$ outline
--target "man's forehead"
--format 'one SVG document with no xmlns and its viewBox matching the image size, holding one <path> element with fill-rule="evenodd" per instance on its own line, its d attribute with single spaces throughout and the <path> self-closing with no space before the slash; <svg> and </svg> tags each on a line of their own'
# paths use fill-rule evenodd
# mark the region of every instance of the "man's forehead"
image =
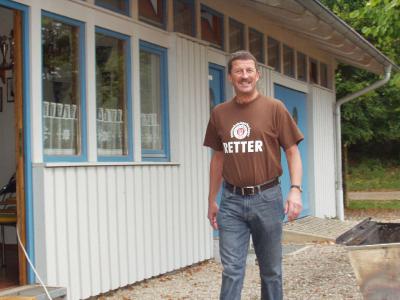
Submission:
<svg viewBox="0 0 400 300">
<path fill-rule="evenodd" d="M 237 59 L 232 62 L 232 67 L 254 67 L 255 69 L 255 62 L 251 59 Z"/>
</svg>

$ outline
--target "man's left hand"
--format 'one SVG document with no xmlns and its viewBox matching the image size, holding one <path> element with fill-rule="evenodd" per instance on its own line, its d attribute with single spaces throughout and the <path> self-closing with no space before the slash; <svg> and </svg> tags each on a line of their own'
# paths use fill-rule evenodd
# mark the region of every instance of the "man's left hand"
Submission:
<svg viewBox="0 0 400 300">
<path fill-rule="evenodd" d="M 285 214 L 287 214 L 288 220 L 288 221 L 292 221 L 298 217 L 302 209 L 301 193 L 299 190 L 295 189 L 291 189 L 288 195 L 287 200 L 285 206 Z"/>
</svg>

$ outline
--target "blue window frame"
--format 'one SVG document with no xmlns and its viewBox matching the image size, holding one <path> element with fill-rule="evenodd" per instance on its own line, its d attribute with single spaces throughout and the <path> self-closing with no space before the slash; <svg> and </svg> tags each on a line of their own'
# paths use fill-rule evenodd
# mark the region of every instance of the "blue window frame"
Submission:
<svg viewBox="0 0 400 300">
<path fill-rule="evenodd" d="M 141 131 L 142 161 L 170 161 L 169 132 L 168 92 L 167 49 L 144 41 L 140 41 L 140 86 L 141 108 Z"/>
<path fill-rule="evenodd" d="M 97 5 L 102 7 L 113 11 L 118 13 L 126 15 L 130 15 L 130 1 L 128 0 L 96 0 L 95 3 Z"/>
<path fill-rule="evenodd" d="M 132 124 L 131 103 L 131 74 L 130 37 L 119 33 L 98 27 L 96 27 L 96 104 L 97 152 L 99 161 L 129 161 L 133 160 Z"/>
<path fill-rule="evenodd" d="M 85 52 L 85 23 L 49 12 L 42 11 L 42 79 L 43 111 L 42 115 L 43 125 L 43 142 L 44 160 L 48 162 L 78 162 L 87 160 L 86 115 L 86 103 Z"/>
</svg>

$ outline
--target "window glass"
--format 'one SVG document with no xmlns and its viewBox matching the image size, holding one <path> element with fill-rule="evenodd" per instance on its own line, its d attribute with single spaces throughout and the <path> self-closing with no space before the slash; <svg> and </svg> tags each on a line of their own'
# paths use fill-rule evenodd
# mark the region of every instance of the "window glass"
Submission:
<svg viewBox="0 0 400 300">
<path fill-rule="evenodd" d="M 143 21 L 162 28 L 165 28 L 165 0 L 138 0 L 139 8 L 139 19 Z"/>
<path fill-rule="evenodd" d="M 231 53 L 241 50 L 244 50 L 244 26 L 242 23 L 238 22 L 231 18 L 229 20 L 229 48 Z"/>
<path fill-rule="evenodd" d="M 298 79 L 303 81 L 307 81 L 307 59 L 306 55 L 300 52 L 297 52 L 297 77 Z"/>
<path fill-rule="evenodd" d="M 264 63 L 264 43 L 263 34 L 251 28 L 249 28 L 249 49 L 250 51 L 255 57 L 259 62 Z"/>
<path fill-rule="evenodd" d="M 292 48 L 285 45 L 283 47 L 283 57 L 284 73 L 285 75 L 293 77 L 295 76 L 295 67 L 294 52 L 293 48 Z"/>
<path fill-rule="evenodd" d="M 81 79 L 80 36 L 82 33 L 80 27 L 46 16 L 42 16 L 42 78 L 43 100 L 43 131 L 44 155 L 81 155 L 81 136 L 80 126 L 82 116 L 81 111 Z"/>
<path fill-rule="evenodd" d="M 325 87 L 328 87 L 328 68 L 326 64 L 322 63 L 320 63 L 320 84 Z"/>
<path fill-rule="evenodd" d="M 318 63 L 315 59 L 311 59 L 310 57 L 310 82 L 313 83 L 318 84 Z"/>
<path fill-rule="evenodd" d="M 177 32 L 183 33 L 191 36 L 195 36 L 195 20 L 194 1 L 190 0 L 174 0 L 174 30 Z"/>
<path fill-rule="evenodd" d="M 165 82 L 167 81 L 166 74 L 166 49 L 145 42 L 141 42 L 140 57 L 140 86 L 141 108 L 141 133 L 142 153 L 144 158 L 158 159 L 156 158 L 168 159 L 168 128 L 167 95 Z"/>
<path fill-rule="evenodd" d="M 276 70 L 274 71 L 280 72 L 281 68 L 280 67 L 280 42 L 270 37 L 268 37 L 268 66 L 272 67 Z"/>
<path fill-rule="evenodd" d="M 210 42 L 212 46 L 223 49 L 223 16 L 219 13 L 203 5 L 201 7 L 201 36 L 203 40 Z"/>
<path fill-rule="evenodd" d="M 129 0 L 95 0 L 96 5 L 98 5 L 111 10 L 124 14 L 129 15 Z"/>
<path fill-rule="evenodd" d="M 112 36 L 107 32 L 99 29 L 96 33 L 96 102 L 97 116 L 96 120 L 97 126 L 97 150 L 99 156 L 107 156 L 128 155 L 127 144 L 127 89 L 126 85 L 127 79 L 127 37 L 123 38 Z"/>
</svg>

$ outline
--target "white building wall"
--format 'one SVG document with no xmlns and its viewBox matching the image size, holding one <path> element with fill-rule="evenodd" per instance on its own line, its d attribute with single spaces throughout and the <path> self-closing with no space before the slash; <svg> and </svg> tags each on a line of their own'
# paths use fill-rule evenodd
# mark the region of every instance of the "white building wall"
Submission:
<svg viewBox="0 0 400 300">
<path fill-rule="evenodd" d="M 171 82 L 170 89 L 174 91 L 175 98 L 170 100 L 172 121 L 171 140 L 179 154 L 175 153 L 176 163 L 154 164 L 131 163 L 115 165 L 89 163 L 72 166 L 64 164 L 39 164 L 34 167 L 35 245 L 36 264 L 46 283 L 50 285 L 67 286 L 70 299 L 85 298 L 198 262 L 212 257 L 212 232 L 207 219 L 207 202 L 209 151 L 201 146 L 209 116 L 207 48 L 200 44 L 177 37 L 170 54 L 170 62 L 176 61 L 176 79 Z"/>
<path fill-rule="evenodd" d="M 273 88 L 272 75 L 273 72 L 271 68 L 264 65 L 260 65 L 262 66 L 259 66 L 260 78 L 257 84 L 257 87 L 260 93 L 267 96 L 272 96 L 273 92 Z"/>
<path fill-rule="evenodd" d="M 311 114 L 310 114 L 312 125 L 310 128 L 310 136 L 312 136 L 311 151 L 309 158 L 311 162 L 313 176 L 309 178 L 310 184 L 313 188 L 313 205 L 314 215 L 318 217 L 336 217 L 335 192 L 335 163 L 334 117 L 333 112 L 335 99 L 335 95 L 333 91 L 322 88 L 312 85 L 310 98 L 311 102 Z"/>
<path fill-rule="evenodd" d="M 17 0 L 30 6 L 30 54 L 31 62 L 30 89 L 32 101 L 31 120 L 34 199 L 34 217 L 35 263 L 46 284 L 67 286 L 70 299 L 86 298 L 147 278 L 195 263 L 212 257 L 212 233 L 206 217 L 207 205 L 209 151 L 201 146 L 209 116 L 208 73 L 208 61 L 224 64 L 224 52 L 208 48 L 204 42 L 183 38 L 137 21 L 137 17 L 131 18 L 114 13 L 94 5 L 94 1 L 77 1 Z M 87 90 L 88 162 L 80 164 L 43 164 L 41 109 L 42 96 L 41 87 L 41 52 L 40 39 L 42 9 L 85 22 L 87 58 L 86 62 Z M 95 140 L 95 87 L 92 79 L 95 69 L 95 64 L 92 54 L 95 25 L 131 36 L 132 46 L 132 73 L 134 162 L 109 164 L 97 163 Z M 168 48 L 171 163 L 141 164 L 140 137 L 139 65 L 138 50 L 140 39 Z M 334 190 L 333 140 L 332 92 L 314 87 L 312 91 L 313 153 L 318 153 L 313 159 L 315 194 L 315 213 L 319 216 L 333 216 L 335 212 Z M 266 95 L 273 95 L 273 83 L 278 82 L 292 88 L 303 90 L 309 86 L 275 73 L 270 68 L 262 66 L 260 88 Z M 310 54 L 317 58 L 325 58 L 325 53 L 298 42 L 302 51 L 310 49 Z M 282 41 L 289 40 L 293 37 L 282 29 L 275 26 L 272 31 L 274 36 L 281 35 Z M 246 11 L 243 21 L 252 21 L 254 28 L 269 28 L 262 22 L 250 18 L 250 12 Z M 237 14 L 242 12 L 236 6 L 227 7 L 223 10 Z M 230 85 L 226 83 L 227 99 L 232 95 Z M 215 9 L 225 2 L 217 1 Z"/>
</svg>

